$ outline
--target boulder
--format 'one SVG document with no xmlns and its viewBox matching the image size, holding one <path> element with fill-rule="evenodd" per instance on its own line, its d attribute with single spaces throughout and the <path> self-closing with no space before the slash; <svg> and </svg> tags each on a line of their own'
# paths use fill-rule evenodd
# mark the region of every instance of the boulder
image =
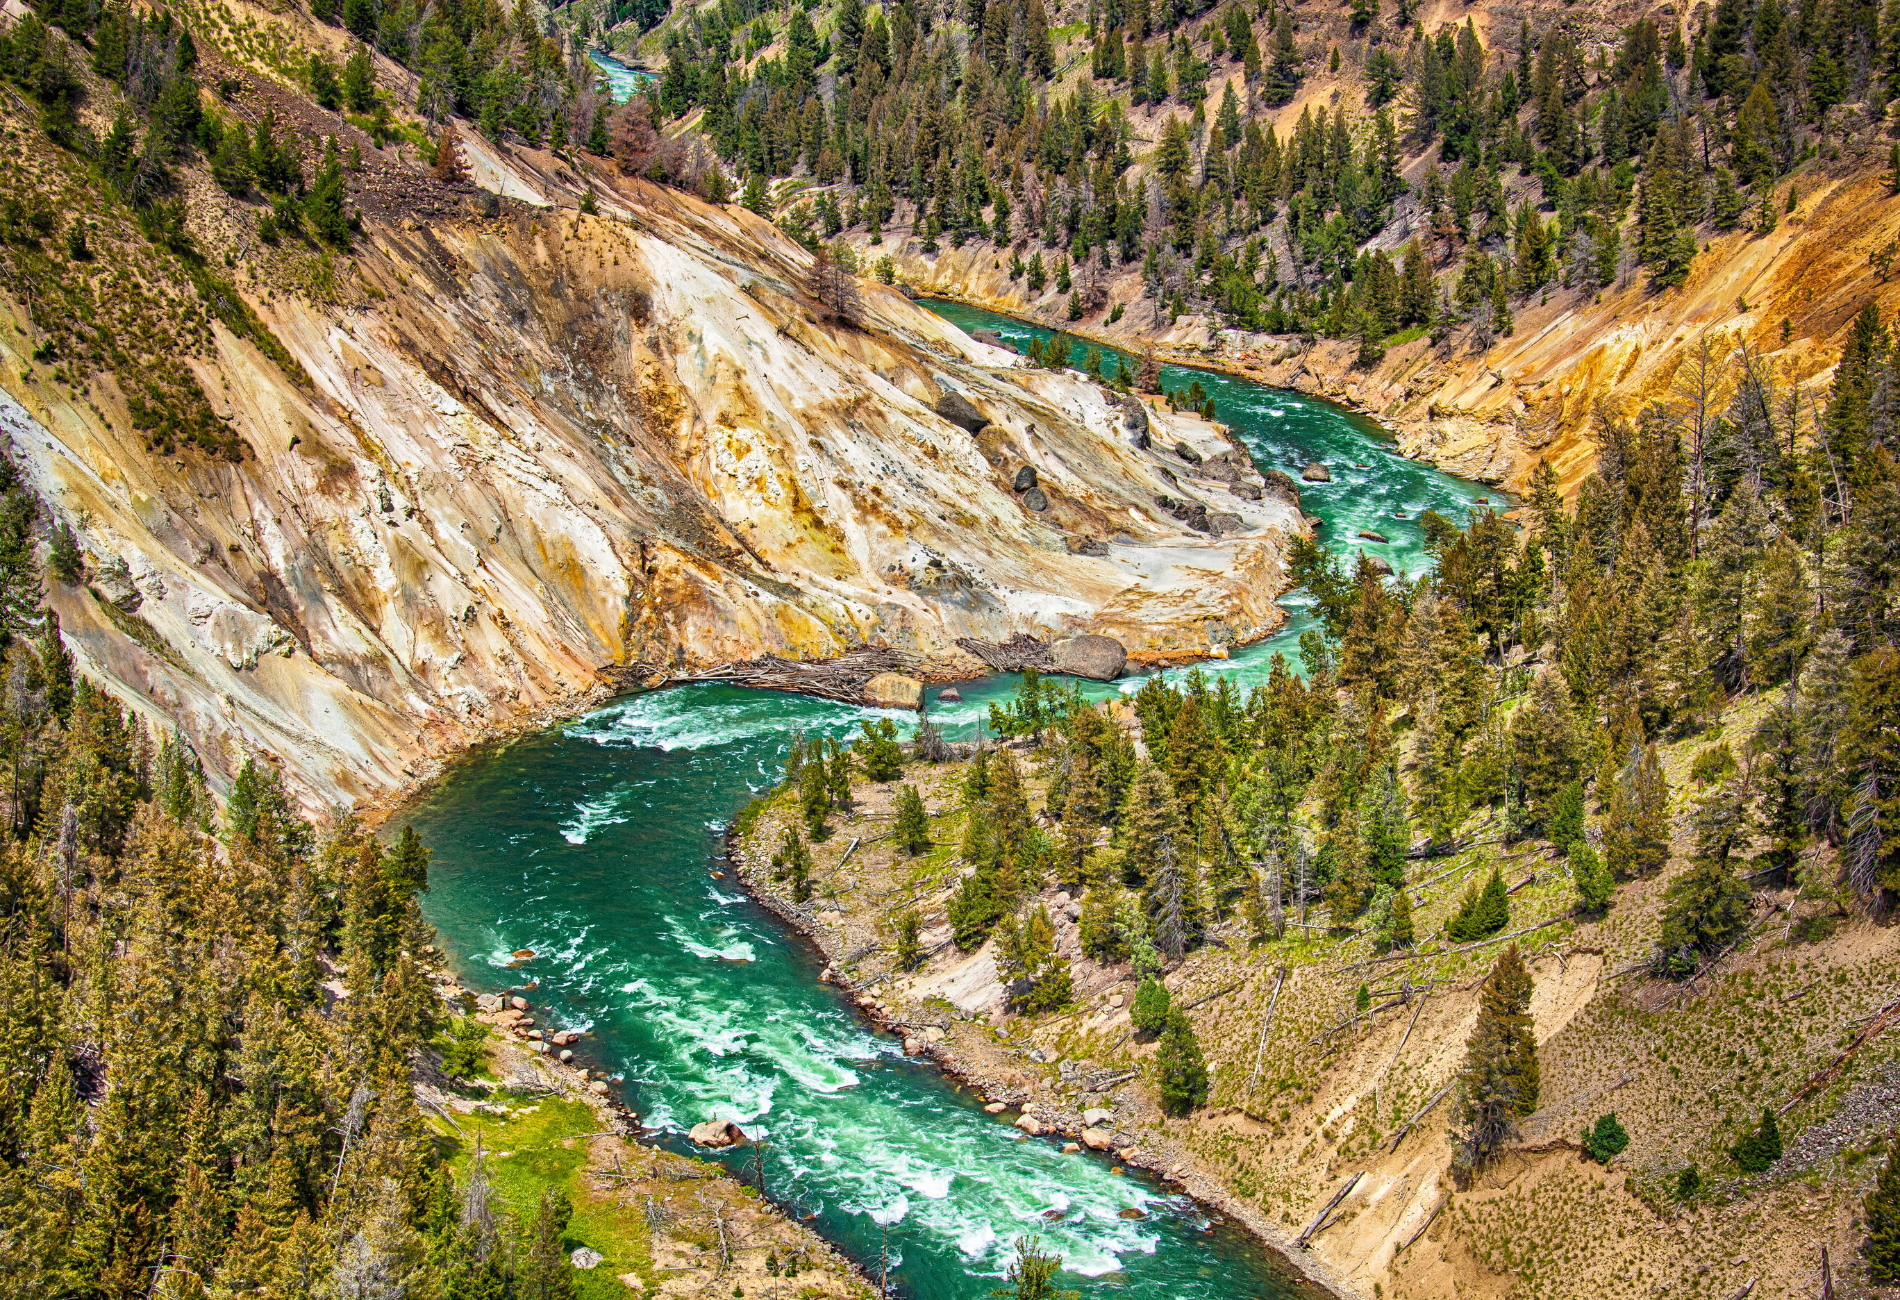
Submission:
<svg viewBox="0 0 1900 1300">
<path fill-rule="evenodd" d="M 559 1053 L 559 1060 L 564 1064 L 573 1062 L 574 1054 L 571 1049 L 562 1049 Z"/>
<path fill-rule="evenodd" d="M 975 435 L 990 422 L 969 400 L 953 390 L 946 389 L 936 402 L 934 408 L 937 415 Z"/>
<path fill-rule="evenodd" d="M 908 1057 L 914 1057 L 923 1054 L 925 1047 L 923 1040 L 914 1036 L 904 1038 L 903 1045 L 903 1052 Z"/>
<path fill-rule="evenodd" d="M 984 1107 L 985 1114 L 996 1115 L 1000 1114 L 1007 1109 L 1006 1103 L 997 1101 L 988 1103 Z"/>
<path fill-rule="evenodd" d="M 963 701 L 959 690 L 955 686 L 942 688 L 937 698 L 939 703 L 955 703 Z"/>
<path fill-rule="evenodd" d="M 537 1053 L 545 1055 L 549 1054 L 550 1050 L 549 1044 L 544 1041 L 534 1041 L 529 1044 L 531 1050 Z"/>
<path fill-rule="evenodd" d="M 1368 555 L 1366 559 L 1373 571 L 1381 576 L 1393 576 L 1394 570 L 1390 563 L 1381 557 Z"/>
<path fill-rule="evenodd" d="M 1308 527 L 1317 530 L 1324 526 L 1325 521 L 1322 517 L 1315 515 L 1307 514 L 1303 516 L 1304 521 Z"/>
<path fill-rule="evenodd" d="M 1297 508 L 1300 504 L 1300 490 L 1294 479 L 1282 470 L 1273 469 L 1262 472 L 1265 491 Z"/>
<path fill-rule="evenodd" d="M 1229 490 L 1237 497 L 1250 501 L 1260 501 L 1264 495 L 1261 485 L 1245 480 L 1241 480 L 1232 484 Z"/>
<path fill-rule="evenodd" d="M 1082 911 L 1081 904 L 1076 902 L 1071 902 L 1064 910 L 1063 914 L 1066 919 L 1072 922 L 1078 922 Z"/>
<path fill-rule="evenodd" d="M 1077 1143 L 1073 1142 L 1069 1142 L 1064 1145 L 1063 1150 L 1064 1154 L 1077 1154 L 1081 1149 Z M 1054 1210 L 1046 1212 L 1048 1214 L 1056 1214 L 1060 1212 Z"/>
<path fill-rule="evenodd" d="M 485 1012 L 493 1012 L 501 1008 L 502 1000 L 497 994 L 481 994 L 476 999 L 476 1005 L 479 1010 Z"/>
<path fill-rule="evenodd" d="M 1307 463 L 1301 476 L 1306 482 L 1332 482 L 1332 477 L 1326 466 L 1317 462 Z"/>
<path fill-rule="evenodd" d="M 1029 511 L 1040 513 L 1046 511 L 1049 506 L 1049 501 L 1045 493 L 1039 487 L 1032 487 L 1022 494 L 1022 503 Z"/>
<path fill-rule="evenodd" d="M 599 1252 L 588 1247 L 583 1246 L 577 1248 L 571 1253 L 570 1258 L 573 1267 L 580 1270 L 587 1271 L 594 1269 L 604 1260 L 604 1256 Z"/>
<path fill-rule="evenodd" d="M 1192 465 L 1201 465 L 1204 459 L 1200 453 L 1184 441 L 1177 441 L 1174 445 L 1173 450 L 1181 459 Z"/>
<path fill-rule="evenodd" d="M 1382 544 L 1388 543 L 1389 539 L 1376 531 L 1363 529 L 1358 531 L 1357 536 L 1361 539 Z"/>
<path fill-rule="evenodd" d="M 1120 675 L 1126 665 L 1127 653 L 1122 643 L 1114 638 L 1095 634 L 1082 634 L 1058 640 L 1051 645 L 1050 650 L 1055 670 L 1060 673 L 1101 681 L 1113 680 Z"/>
<path fill-rule="evenodd" d="M 699 1146 L 717 1149 L 726 1148 L 749 1141 L 748 1137 L 737 1124 L 730 1120 L 712 1119 L 693 1126 L 689 1132 L 689 1139 Z"/>
<path fill-rule="evenodd" d="M 920 709 L 923 703 L 923 684 L 915 678 L 896 673 L 879 673 L 864 684 L 863 693 L 867 704 L 874 707 Z"/>
<path fill-rule="evenodd" d="M 595 1080 L 589 1084 L 589 1089 L 594 1095 L 605 1096 L 609 1093 L 609 1086 L 605 1081 Z"/>
<path fill-rule="evenodd" d="M 1081 1144 L 1095 1151 L 1103 1151 L 1112 1148 L 1113 1136 L 1110 1132 L 1098 1127 L 1091 1126 L 1084 1128 L 1080 1136 Z"/>
<path fill-rule="evenodd" d="M 934 1025 L 927 1028 L 924 1035 L 926 1042 L 934 1044 L 944 1041 L 947 1033 L 940 1027 Z"/>
<path fill-rule="evenodd" d="M 1038 486 L 1038 473 L 1033 466 L 1024 465 L 1019 468 L 1014 477 L 1013 489 L 1020 494 Z"/>
<path fill-rule="evenodd" d="M 1146 406 L 1139 398 L 1130 397 L 1123 399 L 1124 419 L 1125 428 L 1138 437 L 1137 445 L 1146 448 L 1149 444 L 1150 422 Z"/>
<path fill-rule="evenodd" d="M 1105 558 L 1110 554 L 1107 545 L 1097 539 L 1089 538 L 1082 539 L 1069 539 L 1068 548 L 1071 553 L 1098 558 Z"/>
<path fill-rule="evenodd" d="M 514 996 L 509 999 L 509 1005 L 514 1009 L 518 1011 L 525 1012 L 531 1009 L 531 1004 L 526 998 L 519 996 Z"/>
<path fill-rule="evenodd" d="M 1207 530 L 1217 536 L 1225 535 L 1247 531 L 1247 526 L 1239 515 L 1229 512 L 1210 512 L 1207 516 Z"/>
<path fill-rule="evenodd" d="M 1115 1117 L 1113 1111 L 1106 1108 L 1097 1107 L 1084 1110 L 1082 1117 L 1084 1125 L 1093 1128 L 1100 1128 L 1104 1126 L 1113 1124 Z"/>
<path fill-rule="evenodd" d="M 1145 1211 L 1136 1207 L 1127 1207 L 1118 1212 L 1121 1219 L 1135 1220 L 1142 1220 L 1148 1217 Z"/>
<path fill-rule="evenodd" d="M 1013 1126 L 1031 1136 L 1037 1136 L 1042 1133 L 1043 1127 L 1040 1121 L 1033 1115 L 1026 1113 L 1019 1116 Z"/>
</svg>

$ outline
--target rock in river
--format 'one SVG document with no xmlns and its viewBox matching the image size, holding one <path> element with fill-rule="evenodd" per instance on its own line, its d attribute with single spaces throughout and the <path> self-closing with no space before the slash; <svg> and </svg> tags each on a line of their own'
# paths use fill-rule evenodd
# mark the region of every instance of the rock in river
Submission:
<svg viewBox="0 0 1900 1300">
<path fill-rule="evenodd" d="M 1127 652 L 1122 643 L 1111 637 L 1092 634 L 1083 634 L 1056 641 L 1049 648 L 1057 672 L 1100 681 L 1112 680 L 1119 676 L 1126 664 Z"/>
<path fill-rule="evenodd" d="M 923 684 L 915 678 L 896 673 L 879 673 L 864 684 L 863 691 L 866 703 L 874 707 L 920 709 L 923 703 Z"/>
<path fill-rule="evenodd" d="M 743 1143 L 749 1140 L 743 1130 L 731 1120 L 712 1119 L 693 1126 L 689 1132 L 690 1140 L 699 1146 L 711 1148 L 724 1148 Z"/>
<path fill-rule="evenodd" d="M 1326 466 L 1317 462 L 1307 463 L 1303 471 L 1302 478 L 1309 482 L 1332 482 L 1332 477 Z"/>
<path fill-rule="evenodd" d="M 1357 535 L 1361 539 L 1377 543 L 1388 543 L 1389 539 L 1378 532 L 1362 528 Z"/>
<path fill-rule="evenodd" d="M 964 397 L 955 391 L 946 389 L 935 404 L 935 411 L 941 417 L 974 435 L 991 422 Z"/>
<path fill-rule="evenodd" d="M 1084 1129 L 1080 1135 L 1081 1144 L 1092 1150 L 1100 1151 L 1109 1149 L 1113 1143 L 1113 1134 L 1098 1127 L 1089 1127 Z"/>
<path fill-rule="evenodd" d="M 1393 568 L 1389 562 L 1379 556 L 1366 555 L 1365 557 L 1370 567 L 1381 576 L 1391 576 L 1394 572 Z"/>
<path fill-rule="evenodd" d="M 942 688 L 937 698 L 939 703 L 955 703 L 963 701 L 959 690 L 953 686 Z"/>
</svg>

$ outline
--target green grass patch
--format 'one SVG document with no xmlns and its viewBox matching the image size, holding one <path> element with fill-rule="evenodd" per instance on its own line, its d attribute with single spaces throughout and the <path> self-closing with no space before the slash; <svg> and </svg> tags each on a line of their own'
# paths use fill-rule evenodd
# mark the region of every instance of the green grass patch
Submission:
<svg viewBox="0 0 1900 1300">
<path fill-rule="evenodd" d="M 1418 325 L 1388 336 L 1384 341 L 1384 346 L 1388 348 L 1395 347 L 1414 341 L 1428 334 L 1430 327 L 1426 325 Z"/>
<path fill-rule="evenodd" d="M 506 1120 L 475 1116 L 460 1120 L 465 1138 L 445 1132 L 451 1165 L 459 1182 L 466 1180 L 478 1133 L 495 1198 L 519 1221 L 530 1221 L 544 1189 L 559 1188 L 568 1193 L 574 1212 L 562 1242 L 568 1251 L 584 1245 L 602 1253 L 604 1261 L 592 1271 L 576 1271 L 577 1295 L 584 1300 L 624 1300 L 630 1293 L 618 1275 L 636 1271 L 651 1287 L 654 1282 L 649 1231 L 638 1213 L 607 1196 L 583 1189 L 580 1176 L 588 1162 L 588 1144 L 582 1136 L 599 1131 L 599 1119 L 584 1102 L 548 1100 L 513 1111 Z"/>
</svg>

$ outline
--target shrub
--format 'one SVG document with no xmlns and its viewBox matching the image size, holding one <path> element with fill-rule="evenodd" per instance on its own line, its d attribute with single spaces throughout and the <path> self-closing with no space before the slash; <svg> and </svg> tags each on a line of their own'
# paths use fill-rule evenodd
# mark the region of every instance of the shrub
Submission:
<svg viewBox="0 0 1900 1300">
<path fill-rule="evenodd" d="M 443 1052 L 443 1069 L 450 1076 L 463 1079 L 471 1079 L 479 1075 L 485 1066 L 488 1034 L 486 1027 L 472 1017 L 459 1017 L 454 1020 L 450 1033 L 450 1039 Z"/>
<path fill-rule="evenodd" d="M 867 778 L 876 783 L 885 784 L 902 774 L 903 751 L 898 742 L 895 722 L 887 717 L 875 721 L 867 720 L 860 722 L 861 737 L 854 747 Z"/>
<path fill-rule="evenodd" d="M 1900 1138 L 1889 1139 L 1886 1163 L 1873 1190 L 1864 1202 L 1864 1215 L 1867 1231 L 1865 1253 L 1873 1280 L 1884 1284 L 1900 1281 Z"/>
<path fill-rule="evenodd" d="M 1682 1169 L 1678 1175 L 1675 1192 L 1678 1201 L 1686 1202 L 1692 1199 L 1701 1191 L 1701 1179 L 1697 1165 L 1691 1164 Z"/>
<path fill-rule="evenodd" d="M 1583 1144 L 1586 1154 L 1600 1164 L 1608 1165 L 1609 1161 L 1628 1147 L 1629 1139 L 1626 1131 L 1613 1112 L 1599 1116 L 1592 1128 L 1583 1131 Z"/>
<path fill-rule="evenodd" d="M 1509 922 L 1509 901 L 1498 869 L 1495 865 L 1481 890 L 1476 884 L 1469 888 L 1458 910 L 1447 924 L 1447 935 L 1453 943 L 1473 942 L 1502 931 Z"/>
<path fill-rule="evenodd" d="M 1131 1010 L 1131 1024 L 1137 1034 L 1144 1037 L 1152 1037 L 1166 1028 L 1171 1012 L 1171 999 L 1164 985 L 1156 977 L 1150 976 L 1143 979 L 1136 992 Z"/>
<path fill-rule="evenodd" d="M 793 902 L 804 903 L 811 897 L 810 873 L 812 866 L 812 859 L 808 848 L 800 838 L 796 829 L 787 828 L 780 849 L 771 859 L 772 875 L 774 880 L 790 880 Z"/>
<path fill-rule="evenodd" d="M 1668 886 L 1657 962 L 1663 973 L 1680 978 L 1694 974 L 1703 955 L 1717 952 L 1744 931 L 1748 921 L 1750 898 L 1749 890 L 1723 862 L 1705 859 Z"/>
<path fill-rule="evenodd" d="M 899 913 L 893 920 L 894 935 L 893 956 L 899 969 L 906 971 L 915 970 L 921 962 L 923 956 L 920 943 L 921 921 L 914 909 Z"/>
<path fill-rule="evenodd" d="M 1783 1149 L 1776 1118 L 1771 1107 L 1764 1107 L 1759 1125 L 1743 1134 L 1730 1149 L 1730 1154 L 1740 1168 L 1749 1173 L 1764 1172 L 1780 1159 Z"/>
<path fill-rule="evenodd" d="M 1111 964 L 1125 960 L 1131 955 L 1128 941 L 1117 921 L 1118 902 L 1115 890 L 1099 886 L 1089 890 L 1084 898 L 1078 925 L 1078 938 L 1083 952 L 1092 959 L 1103 964 Z"/>
<path fill-rule="evenodd" d="M 1702 748 L 1695 756 L 1690 767 L 1691 778 L 1700 786 L 1715 785 L 1737 771 L 1737 764 L 1727 741 Z"/>
</svg>

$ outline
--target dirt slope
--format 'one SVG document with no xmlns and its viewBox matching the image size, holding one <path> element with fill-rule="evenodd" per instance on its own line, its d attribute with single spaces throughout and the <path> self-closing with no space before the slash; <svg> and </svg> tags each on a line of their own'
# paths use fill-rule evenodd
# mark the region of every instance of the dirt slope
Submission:
<svg viewBox="0 0 1900 1300">
<path fill-rule="evenodd" d="M 239 337 L 219 319 L 173 350 L 206 394 L 212 418 L 247 449 L 236 464 L 184 445 L 165 455 L 135 428 L 126 393 L 112 375 L 33 360 L 80 347 L 17 297 L 0 303 L 0 418 L 28 475 L 89 556 L 89 580 L 49 593 L 83 668 L 194 741 L 218 780 L 258 748 L 278 754 L 312 804 L 374 796 L 427 774 L 440 756 L 571 709 L 601 691 L 770 652 L 797 659 L 887 645 L 924 675 L 969 669 L 957 638 L 1100 631 L 1121 637 L 1136 658 L 1179 658 L 1263 636 L 1278 624 L 1284 538 L 1305 527 L 1293 503 L 1233 495 L 1245 463 L 1220 481 L 1172 450 L 1185 443 L 1210 464 L 1233 450 L 1219 428 L 1150 410 L 1153 451 L 1133 445 L 1133 415 L 1077 374 L 1026 370 L 1018 357 L 973 342 L 897 293 L 864 282 L 859 327 L 826 320 L 806 290 L 809 255 L 760 219 L 565 159 L 470 141 L 473 184 L 439 184 L 400 142 L 386 148 L 205 42 L 209 76 L 230 73 L 240 88 L 226 111 L 251 121 L 267 110 L 311 147 L 330 133 L 362 155 L 349 186 L 364 232 L 348 256 L 257 238 L 261 203 L 235 200 L 188 171 L 188 232 L 198 249 L 228 250 L 229 274 L 265 329 Z M 22 128 L 25 163 L 0 180 L 9 197 L 53 192 L 98 205 L 97 261 L 63 268 L 63 291 L 105 305 L 120 289 L 116 264 L 167 293 L 177 318 L 198 321 L 197 294 L 67 156 Z M 1202 502 L 1224 525 L 1199 532 L 1157 505 L 1156 496 Z M 982 414 L 982 437 L 936 413 L 951 393 Z M 1035 469 L 1046 509 L 1012 486 L 1025 464 Z M 275 20 L 286 41 L 332 36 Z M 592 188 L 600 215 L 577 211 Z"/>
</svg>

